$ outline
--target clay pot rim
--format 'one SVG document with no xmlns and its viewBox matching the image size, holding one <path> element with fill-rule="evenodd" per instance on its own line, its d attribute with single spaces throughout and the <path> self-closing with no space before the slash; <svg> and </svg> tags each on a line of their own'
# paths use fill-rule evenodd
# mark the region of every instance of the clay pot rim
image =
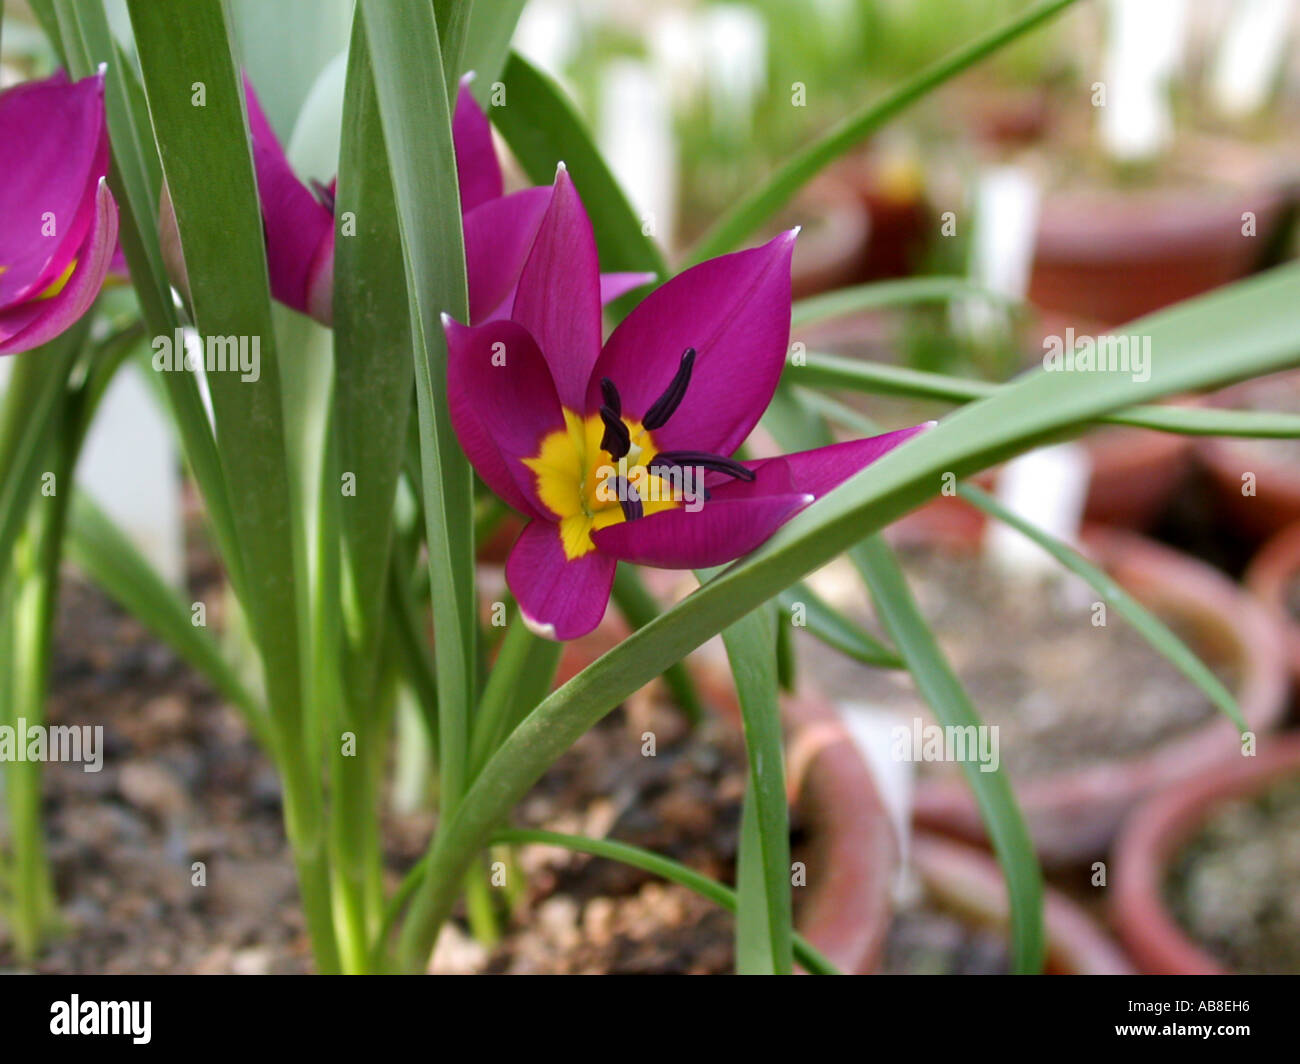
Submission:
<svg viewBox="0 0 1300 1064">
<path fill-rule="evenodd" d="M 1175 853 L 1204 823 L 1211 809 L 1225 800 L 1260 793 L 1278 779 L 1300 770 L 1300 735 L 1275 736 L 1256 757 L 1213 767 L 1197 779 L 1164 789 L 1144 803 L 1122 830 L 1115 848 L 1115 873 L 1112 903 L 1113 920 L 1124 942 L 1144 969 L 1154 974 L 1228 974 L 1228 969 L 1194 942 L 1177 924 L 1163 902 L 1163 884 L 1168 865 Z"/>
<path fill-rule="evenodd" d="M 1009 918 L 1009 905 L 1004 877 L 995 859 L 985 851 L 925 830 L 915 832 L 909 845 L 912 865 L 922 882 L 949 908 L 991 925 L 1005 927 Z M 1047 886 L 1044 891 L 1045 922 L 1048 942 L 1047 967 L 1061 974 L 1121 975 L 1134 974 L 1133 967 L 1119 947 L 1082 907 L 1053 887 Z"/>
<path fill-rule="evenodd" d="M 1165 602 L 1181 602 L 1179 608 L 1235 646 L 1242 674 L 1236 694 L 1247 722 L 1256 733 L 1268 731 L 1283 715 L 1288 684 L 1281 633 L 1260 605 L 1223 575 L 1206 564 L 1131 532 L 1097 526 L 1086 526 L 1083 535 L 1084 543 L 1108 571 L 1121 570 L 1129 579 L 1116 578 L 1131 591 L 1144 584 Z M 1097 804 L 1097 796 L 1122 794 L 1131 804 L 1153 790 L 1217 766 L 1230 757 L 1238 742 L 1234 726 L 1219 712 L 1207 721 L 1130 759 L 1088 764 L 1015 784 L 1021 810 L 1065 811 Z M 919 782 L 916 793 L 916 816 L 925 824 L 968 837 L 975 804 L 963 780 L 944 779 Z"/>
<path fill-rule="evenodd" d="M 1209 254 L 1230 246 L 1240 238 L 1241 212 L 1254 210 L 1260 230 L 1270 228 L 1289 200 L 1286 191 L 1277 185 L 1261 185 L 1250 189 L 1174 190 L 1157 188 L 1066 191 L 1054 193 L 1045 201 L 1040 221 L 1037 255 L 1048 261 L 1070 260 L 1082 263 L 1149 262 L 1195 253 Z"/>
<path fill-rule="evenodd" d="M 1300 619 L 1291 615 L 1286 603 L 1286 591 L 1289 580 L 1300 575 L 1300 520 L 1283 528 L 1267 541 L 1251 561 L 1243 578 L 1246 585 L 1273 614 L 1278 624 L 1285 633 L 1294 677 L 1300 683 Z"/>
</svg>

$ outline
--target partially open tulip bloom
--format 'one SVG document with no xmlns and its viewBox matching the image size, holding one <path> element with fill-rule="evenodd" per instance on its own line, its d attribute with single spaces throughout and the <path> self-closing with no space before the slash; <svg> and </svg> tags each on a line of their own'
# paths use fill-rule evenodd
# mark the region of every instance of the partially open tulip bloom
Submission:
<svg viewBox="0 0 1300 1064">
<path fill-rule="evenodd" d="M 460 86 L 453 118 L 453 136 L 466 247 L 466 262 L 472 321 L 483 321 L 509 307 L 518 278 L 549 202 L 549 188 L 528 189 L 506 196 L 487 118 L 469 91 L 467 78 Z M 326 187 L 314 182 L 311 188 L 297 178 L 261 109 L 251 85 L 245 80 L 251 139 L 265 229 L 271 291 L 275 299 L 327 325 L 332 323 L 333 270 L 335 239 L 335 198 L 337 178 Z M 601 280 L 606 302 L 653 279 L 652 274 L 611 274 Z"/>
<path fill-rule="evenodd" d="M 924 426 L 775 458 L 740 463 L 731 457 L 757 423 L 774 394 L 787 352 L 791 315 L 791 259 L 796 233 L 787 232 L 761 247 L 709 260 L 682 273 L 649 295 L 602 344 L 600 282 L 592 227 L 568 174 L 560 170 L 507 317 L 470 327 L 443 317 L 449 346 L 448 391 L 453 428 L 475 470 L 500 497 L 530 519 L 507 560 L 507 580 L 530 627 L 549 638 L 572 639 L 591 631 L 603 617 L 619 560 L 676 570 L 724 564 L 758 547 L 792 516 Z"/>
<path fill-rule="evenodd" d="M 90 309 L 109 270 L 117 242 L 119 212 L 105 181 L 110 157 L 104 102 L 104 76 L 102 72 L 74 83 L 61 73 L 44 80 L 25 83 L 0 93 L 0 144 L 5 145 L 6 160 L 0 174 L 0 356 L 30 350 L 60 335 Z"/>
</svg>

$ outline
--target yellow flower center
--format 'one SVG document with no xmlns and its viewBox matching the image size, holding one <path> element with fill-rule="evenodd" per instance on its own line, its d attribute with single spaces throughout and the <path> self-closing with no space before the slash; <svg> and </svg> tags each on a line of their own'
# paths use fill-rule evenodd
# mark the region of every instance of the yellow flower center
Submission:
<svg viewBox="0 0 1300 1064">
<path fill-rule="evenodd" d="M 616 460 L 600 446 L 606 428 L 599 415 L 583 416 L 565 408 L 565 428 L 555 430 L 542 439 L 537 455 L 523 462 L 536 476 L 536 491 L 542 503 L 557 517 L 566 558 L 573 561 L 596 549 L 591 532 L 626 520 L 623 505 L 629 489 L 635 492 L 644 516 L 679 506 L 684 498 L 681 484 L 648 471 L 658 451 L 650 432 L 636 420 L 621 419 L 628 429 L 632 444 L 626 457 Z"/>
</svg>

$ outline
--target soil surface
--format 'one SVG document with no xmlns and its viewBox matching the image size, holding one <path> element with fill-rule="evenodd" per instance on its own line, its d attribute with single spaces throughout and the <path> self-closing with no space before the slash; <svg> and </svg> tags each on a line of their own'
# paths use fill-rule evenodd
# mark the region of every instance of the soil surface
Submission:
<svg viewBox="0 0 1300 1064">
<path fill-rule="evenodd" d="M 1292 776 L 1274 785 L 1257 797 L 1234 800 L 1221 806 L 1172 862 L 1166 885 L 1166 897 L 1179 923 L 1202 947 L 1236 973 L 1300 974 L 1300 847 L 1300 776 Z"/>
<path fill-rule="evenodd" d="M 899 554 L 917 601 L 985 722 L 999 727 L 1000 761 L 1015 776 L 1030 777 L 1118 758 L 1133 758 L 1206 721 L 1216 711 L 1200 691 L 1110 609 L 1104 626 L 1093 625 L 1094 592 L 1072 577 L 1059 580 L 1008 576 L 980 559 L 933 548 L 907 546 Z M 801 640 L 804 665 L 833 698 L 895 713 L 906 723 L 917 715 L 930 719 L 906 673 L 869 669 L 827 650 L 811 637 Z M 1222 662 L 1207 662 L 1230 687 L 1234 678 Z M 1176 619 L 1164 618 L 1196 650 L 1195 635 L 1180 630 Z"/>
<path fill-rule="evenodd" d="M 63 585 L 49 721 L 103 727 L 104 767 L 94 774 L 66 762 L 46 765 L 45 808 L 49 850 L 65 927 L 33 967 L 45 973 L 298 973 L 312 966 L 284 831 L 278 779 L 235 710 L 223 704 L 202 679 L 93 588 L 72 578 Z M 450 972 L 571 973 L 727 973 L 734 967 L 734 918 L 692 892 L 615 862 L 532 844 L 492 855 L 503 862 L 505 885 L 490 890 L 498 937 L 490 947 L 470 935 L 463 908 L 439 941 L 432 970 Z M 612 714 L 578 742 L 519 805 L 517 825 L 619 839 L 673 858 L 711 876 L 732 883 L 745 778 L 744 751 L 735 728 L 714 719 L 689 732 L 672 706 L 647 696 Z M 998 971 L 1006 964 L 999 934 L 970 927 L 945 911 L 923 904 L 898 919 L 891 933 L 887 964 L 893 971 Z M 387 817 L 386 856 L 393 886 L 422 852 L 434 823 L 430 813 Z M 6 934 L 0 925 L 0 971 L 18 967 Z M 655 734 L 656 756 L 642 755 L 647 731 Z M 797 816 L 792 842 L 797 859 L 801 842 Z"/>
</svg>

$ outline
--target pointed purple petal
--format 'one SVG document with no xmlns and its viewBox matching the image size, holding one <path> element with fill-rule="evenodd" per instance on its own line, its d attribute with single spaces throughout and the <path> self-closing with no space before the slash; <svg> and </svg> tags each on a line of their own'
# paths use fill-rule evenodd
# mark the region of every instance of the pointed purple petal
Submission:
<svg viewBox="0 0 1300 1064">
<path fill-rule="evenodd" d="M 98 294 L 112 262 L 118 234 L 118 209 L 105 180 L 101 179 L 97 185 L 89 237 L 77 253 L 75 269 L 59 293 L 51 298 L 30 300 L 11 310 L 0 312 L 0 356 L 32 349 L 59 335 L 87 312 Z"/>
<path fill-rule="evenodd" d="M 783 479 L 788 473 L 790 490 L 819 498 L 891 450 L 934 425 L 933 421 L 882 434 L 773 458 L 741 463 L 757 474 L 753 485 L 761 485 L 765 479 L 764 470 L 780 463 Z M 743 482 L 730 482 L 715 489 L 711 479 L 708 484 L 715 494 L 724 496 L 738 490 L 731 485 Z"/>
<path fill-rule="evenodd" d="M 593 532 L 592 539 L 599 551 L 621 560 L 668 569 L 699 568 L 725 564 L 757 548 L 782 525 L 812 501 L 812 496 L 805 494 L 740 495 L 729 497 L 716 495 L 695 513 L 683 508 L 662 511 L 647 517 L 615 524 Z"/>
<path fill-rule="evenodd" d="M 62 276 L 85 241 L 95 214 L 97 182 L 108 172 L 109 150 L 104 104 L 104 78 L 101 73 L 71 84 L 62 72 L 48 79 L 18 85 L 0 94 L 0 143 L 8 146 L 0 188 L 0 304 L 1 310 L 38 295 Z"/>
<path fill-rule="evenodd" d="M 729 456 L 743 442 L 770 402 L 783 366 L 789 339 L 791 304 L 790 264 L 795 234 L 785 233 L 762 247 L 712 259 L 683 272 L 648 295 L 612 334 L 592 376 L 588 404 L 599 403 L 599 379 L 609 377 L 618 387 L 626 414 L 641 418 L 670 384 L 686 348 L 697 350 L 693 373 L 684 398 L 666 425 L 654 433 L 659 449 L 708 451 Z"/>
<path fill-rule="evenodd" d="M 447 388 L 453 429 L 472 466 L 493 491 L 510 505 L 525 514 L 550 517 L 550 510 L 537 498 L 535 474 L 520 461 L 538 454 L 542 437 L 566 425 L 547 365 L 534 339 L 519 324 L 502 319 L 471 328 L 445 317 L 444 326 L 448 344 Z"/>
<path fill-rule="evenodd" d="M 503 182 L 492 139 L 490 123 L 469 90 L 471 75 L 466 75 L 460 82 L 453 120 L 453 137 L 458 175 L 462 215 L 484 203 L 502 196 Z"/>
<path fill-rule="evenodd" d="M 600 298 L 602 305 L 606 305 L 623 295 L 642 287 L 657 279 L 657 275 L 653 273 L 622 272 L 600 274 Z"/>
<path fill-rule="evenodd" d="M 265 229 L 267 257 L 272 295 L 279 301 L 303 313 L 312 313 L 328 324 L 332 317 L 333 214 L 293 172 L 280 144 L 263 113 L 251 83 L 245 78 L 245 94 L 255 167 Z"/>
<path fill-rule="evenodd" d="M 464 227 L 471 324 L 481 324 L 491 319 L 509 316 L 520 276 L 550 202 L 552 191 L 548 186 L 524 190 L 487 201 L 464 215 Z"/>
<path fill-rule="evenodd" d="M 507 582 L 530 628 L 545 637 L 558 640 L 576 639 L 596 629 L 607 607 L 617 562 L 595 550 L 571 562 L 565 557 L 558 525 L 542 520 L 534 520 L 525 527 L 508 558 L 506 570 Z"/>
<path fill-rule="evenodd" d="M 557 173 L 549 205 L 520 278 L 510 318 L 522 324 L 536 340 L 549 363 L 561 402 L 573 411 L 584 412 L 590 375 L 601 350 L 601 311 L 599 271 L 596 246 L 591 223 L 567 171 L 561 168 Z"/>
</svg>

